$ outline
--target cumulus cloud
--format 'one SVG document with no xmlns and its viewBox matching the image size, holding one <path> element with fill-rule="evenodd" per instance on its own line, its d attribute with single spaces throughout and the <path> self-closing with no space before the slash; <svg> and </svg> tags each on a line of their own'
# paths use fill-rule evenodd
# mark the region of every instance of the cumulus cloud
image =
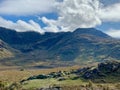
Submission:
<svg viewBox="0 0 120 90">
<path fill-rule="evenodd" d="M 0 4 L 0 15 L 17 15 L 21 16 L 28 15 L 36 15 L 38 16 L 40 14 L 52 12 L 56 12 L 58 15 L 58 16 L 57 20 L 51 19 L 49 19 L 43 16 L 44 17 L 39 17 L 39 21 L 40 19 L 46 26 L 41 29 L 41 26 L 37 23 L 32 20 L 29 20 L 28 22 L 20 20 L 19 20 L 16 22 L 11 22 L 13 21 L 6 20 L 1 17 L 0 18 L 0 26 L 1 26 L 17 30 L 18 31 L 26 31 L 31 30 L 36 31 L 41 33 L 48 32 L 62 32 L 73 31 L 77 28 L 86 28 L 95 27 L 102 24 L 102 22 L 120 22 L 120 3 L 117 2 L 112 4 L 113 3 L 108 4 L 100 3 L 103 2 L 103 1 L 107 3 L 109 1 L 103 0 L 3 0 Z M 110 0 L 110 2 L 113 2 L 113 0 Z M 113 31 L 111 30 L 110 30 L 111 32 Z"/>
<path fill-rule="evenodd" d="M 43 34 L 44 32 L 45 31 L 41 29 L 40 25 L 32 20 L 30 20 L 27 22 L 20 20 L 19 20 L 16 22 L 15 23 L 9 20 L 3 19 L 5 18 L 0 17 L 0 27 L 5 27 L 6 28 L 13 29 L 19 32 L 31 31 L 35 31 L 40 33 Z"/>
<path fill-rule="evenodd" d="M 120 30 L 111 29 L 105 32 L 106 33 L 111 36 L 115 38 L 120 38 Z"/>
<path fill-rule="evenodd" d="M 48 12 L 47 13 L 52 11 L 53 9 L 53 3 L 56 1 L 52 0 L 5 0 L 1 2 L 0 5 L 0 14 L 7 15 L 20 15 L 18 16 L 23 15 L 31 15 L 44 13 Z"/>
<path fill-rule="evenodd" d="M 104 22 L 120 22 L 120 3 L 116 3 L 108 5 L 105 5 L 98 0 L 63 0 L 63 2 L 60 2 L 56 4 L 57 10 L 59 16 L 57 20 L 52 20 L 45 18 L 47 17 L 42 17 L 41 19 L 46 25 L 47 23 L 47 27 L 43 28 L 47 31 L 54 32 L 59 32 L 63 31 L 65 32 L 70 31 L 74 31 L 75 29 L 80 27 L 81 28 L 85 28 L 96 27 L 97 25 L 101 25 L 103 21 Z"/>
<path fill-rule="evenodd" d="M 57 25 L 57 21 L 56 20 L 52 20 L 45 18 L 47 17 L 43 17 L 38 19 L 43 21 L 41 22 L 43 22 L 48 26 L 43 28 L 45 30 L 43 31 L 50 32 L 59 32 L 59 29 Z"/>
<path fill-rule="evenodd" d="M 42 21 L 46 24 L 49 24 L 47 25 L 49 26 L 44 29 L 49 29 L 49 30 L 54 27 L 58 29 L 55 29 L 59 31 L 57 32 L 62 31 L 71 31 L 76 30 L 74 29 L 81 27 L 79 28 L 83 28 L 96 27 L 94 26 L 99 25 L 101 24 L 101 20 L 99 18 L 97 14 L 98 14 L 97 12 L 100 6 L 100 4 L 98 0 L 65 0 L 62 2 L 60 2 L 56 4 L 58 15 L 59 15 L 58 20 L 54 21 L 56 20 L 48 20 L 47 18 L 43 17 Z"/>
<path fill-rule="evenodd" d="M 109 5 L 111 6 L 103 7 L 102 10 L 101 8 L 99 12 L 100 18 L 101 18 L 103 22 L 120 22 L 120 3 L 116 3 L 118 4 Z"/>
</svg>

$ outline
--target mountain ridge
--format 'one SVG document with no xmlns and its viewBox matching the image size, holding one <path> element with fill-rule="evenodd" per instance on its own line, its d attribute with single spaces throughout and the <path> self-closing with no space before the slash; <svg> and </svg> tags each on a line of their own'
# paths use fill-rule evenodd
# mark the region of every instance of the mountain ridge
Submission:
<svg viewBox="0 0 120 90">
<path fill-rule="evenodd" d="M 25 62 L 33 61 L 37 61 L 35 62 L 42 61 L 47 61 L 45 60 L 52 61 L 50 60 L 54 61 L 58 60 L 63 61 L 72 61 L 82 63 L 95 62 L 99 62 L 103 60 L 109 59 L 110 60 L 120 60 L 120 51 L 119 53 L 120 45 L 120 41 L 115 39 L 104 33 L 96 29 L 92 28 L 79 28 L 77 29 L 73 32 L 65 32 L 55 33 L 47 32 L 43 35 L 40 34 L 40 33 L 29 31 L 31 32 L 16 32 L 16 31 L 3 28 L 0 28 L 0 39 L 1 39 L 13 48 L 20 51 L 22 54 L 17 58 L 19 62 L 20 62 L 27 61 Z M 21 61 L 20 57 L 23 57 Z"/>
</svg>

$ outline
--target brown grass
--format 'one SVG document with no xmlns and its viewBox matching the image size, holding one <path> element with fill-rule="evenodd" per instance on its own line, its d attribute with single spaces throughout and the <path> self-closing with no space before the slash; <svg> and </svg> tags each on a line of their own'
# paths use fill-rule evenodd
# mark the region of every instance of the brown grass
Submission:
<svg viewBox="0 0 120 90">
<path fill-rule="evenodd" d="M 79 66 L 75 66 L 71 67 L 63 67 L 48 69 L 33 69 L 29 70 L 29 69 L 22 71 L 21 72 L 19 68 L 21 67 L 4 67 L 0 68 L 0 81 L 15 82 L 25 79 L 26 79 L 31 76 L 36 75 L 43 74 L 47 74 L 51 72 L 57 72 L 61 70 L 68 71 L 72 69 L 77 69 L 81 67 Z"/>
</svg>

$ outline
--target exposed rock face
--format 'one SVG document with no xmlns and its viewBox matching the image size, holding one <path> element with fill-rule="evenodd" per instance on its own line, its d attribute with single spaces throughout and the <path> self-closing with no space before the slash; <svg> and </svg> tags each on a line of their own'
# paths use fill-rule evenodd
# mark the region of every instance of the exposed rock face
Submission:
<svg viewBox="0 0 120 90">
<path fill-rule="evenodd" d="M 98 65 L 98 69 L 101 71 L 105 71 L 103 72 L 108 73 L 118 72 L 118 71 L 120 68 L 120 63 L 116 62 L 105 62 L 107 63 L 102 63 Z"/>
<path fill-rule="evenodd" d="M 92 79 L 100 77 L 106 77 L 108 75 L 112 75 L 110 74 L 114 75 L 118 75 L 116 76 L 120 75 L 120 62 L 114 61 L 110 61 L 112 62 L 108 62 L 100 63 L 97 68 L 92 69 L 88 69 L 83 75 L 84 78 L 88 79 Z"/>
<path fill-rule="evenodd" d="M 80 69 L 68 71 L 50 72 L 52 73 L 46 74 L 41 74 L 37 76 L 33 76 L 29 78 L 26 80 L 24 81 L 38 79 L 42 79 L 53 78 L 58 79 L 58 81 L 66 80 L 67 79 L 63 77 L 65 76 L 68 76 L 73 74 L 77 76 L 73 78 L 76 79 L 83 77 L 85 79 L 95 79 L 103 77 L 107 77 L 109 75 L 116 76 L 114 77 L 119 77 L 120 73 L 120 62 L 116 61 L 108 61 L 110 62 L 106 62 L 98 64 L 98 66 L 96 67 L 88 67 Z"/>
</svg>

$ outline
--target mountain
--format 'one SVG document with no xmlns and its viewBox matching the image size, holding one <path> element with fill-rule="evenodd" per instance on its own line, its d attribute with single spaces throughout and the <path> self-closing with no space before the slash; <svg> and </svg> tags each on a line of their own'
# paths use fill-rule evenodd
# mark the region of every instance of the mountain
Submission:
<svg viewBox="0 0 120 90">
<path fill-rule="evenodd" d="M 1 39 L 0 41 L 0 59 L 13 57 L 15 55 L 11 52 L 13 51 L 9 48 L 11 47 L 8 47 L 6 43 L 4 43 Z"/>
<path fill-rule="evenodd" d="M 69 32 L 51 33 L 47 32 L 43 35 L 39 34 L 41 33 L 33 32 L 16 32 L 16 31 L 0 27 L 0 39 L 1 39 L 8 44 L 13 48 L 20 51 L 23 54 L 18 55 L 15 59 L 16 59 L 21 62 L 26 62 L 37 61 L 35 62 L 42 61 L 71 61 L 79 63 L 86 63 L 99 62 L 105 60 L 120 60 L 120 41 L 116 39 L 114 39 L 106 34 L 96 29 L 92 28 L 79 28 L 77 29 L 73 32 Z"/>
</svg>

